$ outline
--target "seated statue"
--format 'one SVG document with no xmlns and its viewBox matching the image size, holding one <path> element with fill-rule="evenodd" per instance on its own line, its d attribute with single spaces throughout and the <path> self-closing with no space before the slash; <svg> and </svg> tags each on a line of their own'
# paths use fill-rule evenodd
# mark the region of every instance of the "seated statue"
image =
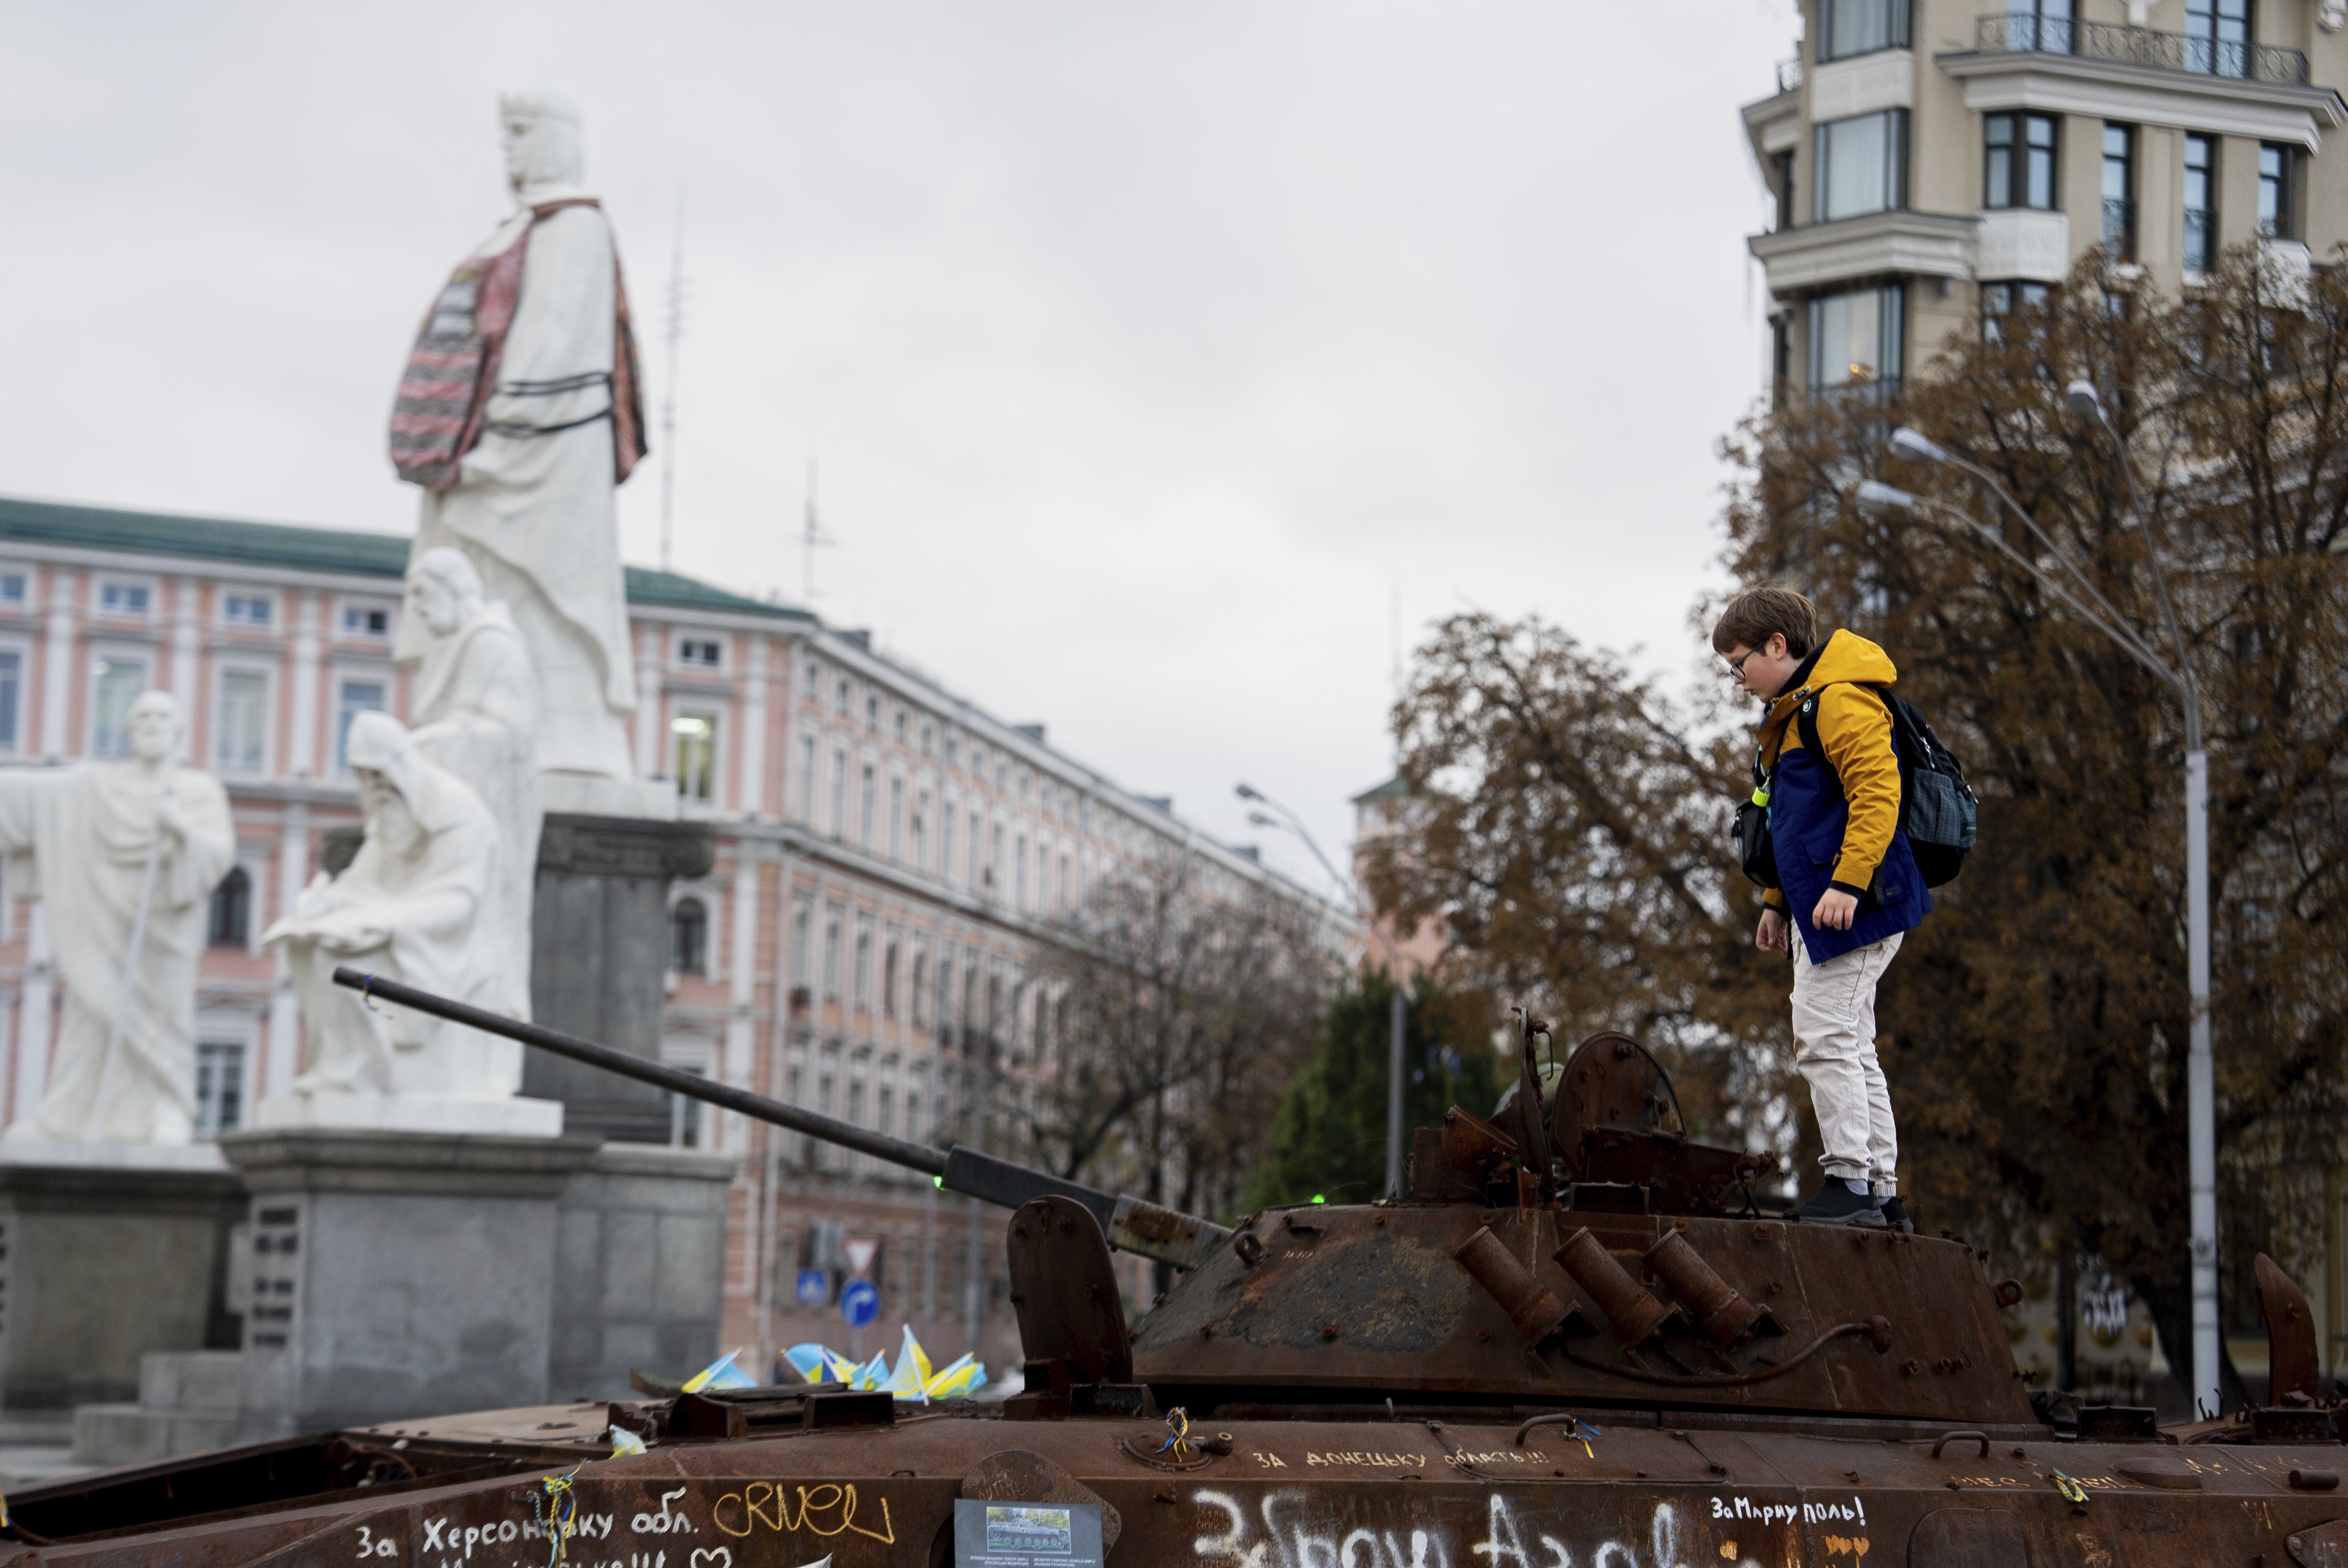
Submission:
<svg viewBox="0 0 2348 1568">
<path fill-rule="evenodd" d="M 40 897 L 67 995 L 46 1095 L 8 1131 L 9 1141 L 185 1143 L 191 1140 L 194 1108 L 196 967 L 205 944 L 207 899 L 233 862 L 234 838 L 226 794 L 217 779 L 171 763 L 182 732 L 178 704 L 170 693 L 149 691 L 137 698 L 125 719 L 130 760 L 0 773 L 0 852 L 9 856 L 15 896 Z"/>
<path fill-rule="evenodd" d="M 493 1006 L 498 993 L 497 948 L 483 928 L 499 876 L 499 834 L 489 811 L 470 785 L 427 758 L 406 728 L 386 714 L 365 712 L 353 718 L 345 744 L 365 815 L 366 838 L 354 862 L 337 877 L 318 876 L 301 895 L 291 916 L 272 927 L 263 940 L 286 953 L 304 1022 L 307 1061 L 293 1086 L 296 1094 L 493 1099 L 515 1095 L 520 1081 L 519 1044 L 335 987 L 332 974 L 339 964 L 478 1006 Z"/>
</svg>

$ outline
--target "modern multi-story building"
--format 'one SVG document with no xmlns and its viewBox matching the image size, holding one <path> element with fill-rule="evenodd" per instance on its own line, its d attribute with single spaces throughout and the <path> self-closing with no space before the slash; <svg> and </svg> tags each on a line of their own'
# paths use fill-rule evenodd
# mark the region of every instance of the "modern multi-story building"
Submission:
<svg viewBox="0 0 2348 1568">
<path fill-rule="evenodd" d="M 639 774 L 673 780 L 683 814 L 716 828 L 715 866 L 671 893 L 672 958 L 661 1048 L 670 1063 L 903 1138 L 970 1140 L 993 1071 L 1020 1067 L 1032 1029 L 1031 956 L 1102 879 L 1162 853 L 1182 852 L 1205 894 L 1234 897 L 1251 884 L 1324 907 L 1304 890 L 1045 743 L 1043 725 L 1008 723 L 798 607 L 741 597 L 675 574 L 629 569 L 628 589 L 641 700 L 634 733 Z M 407 712 L 411 675 L 391 658 L 409 540 L 401 537 L 0 499 L 0 766 L 126 755 L 128 705 L 149 687 L 178 695 L 188 721 L 187 761 L 222 778 L 235 815 L 237 865 L 213 896 L 199 996 L 199 1124 L 207 1136 L 242 1125 L 255 1100 L 285 1091 L 300 1061 L 300 1019 L 283 967 L 259 938 L 321 866 L 325 832 L 358 819 L 342 736 L 358 711 Z M 863 1266 L 881 1291 L 885 1336 L 902 1320 L 948 1358 L 975 1343 L 991 1364 L 1016 1363 L 1016 1328 L 1003 1307 L 1001 1214 L 938 1193 L 928 1179 L 679 1100 L 672 1141 L 739 1156 L 727 1235 L 726 1341 L 752 1363 L 776 1347 L 814 1337 L 850 1348 L 831 1302 L 843 1273 Z M 0 1121 L 13 1120 L 43 1091 L 60 999 L 38 905 L 0 894 Z M 1142 1266 L 1128 1283 L 1145 1300 Z"/>
<path fill-rule="evenodd" d="M 1771 302 L 1770 377 L 1774 389 L 1828 390 L 1856 381 L 1894 382 L 1921 366 L 1946 337 L 2039 297 L 2092 245 L 2106 246 L 2116 288 L 2188 288 L 2224 250 L 2263 236 L 2282 265 L 2304 268 L 2348 238 L 2348 158 L 2321 156 L 2324 133 L 2348 123 L 2339 84 L 2348 84 L 2348 5 L 2333 0 L 1803 0 L 1801 52 L 1777 67 L 1777 91 L 1742 110 L 1753 149 L 1776 203 L 1776 222 L 1748 243 L 1766 268 Z"/>
</svg>

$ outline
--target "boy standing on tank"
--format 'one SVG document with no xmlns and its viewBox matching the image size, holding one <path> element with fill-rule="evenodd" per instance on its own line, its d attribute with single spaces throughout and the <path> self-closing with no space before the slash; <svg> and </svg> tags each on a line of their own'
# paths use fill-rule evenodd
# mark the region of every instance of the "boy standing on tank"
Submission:
<svg viewBox="0 0 2348 1568">
<path fill-rule="evenodd" d="M 1845 629 L 1820 642 L 1816 608 L 1807 598 L 1787 589 L 1757 589 L 1735 595 L 1720 617 L 1711 639 L 1737 684 L 1765 704 L 1759 737 L 1761 768 L 1771 776 L 1767 815 L 1780 886 L 1768 890 L 1754 940 L 1762 950 L 1791 951 L 1794 968 L 1791 1001 L 1797 1067 L 1809 1085 L 1824 1149 L 1822 1186 L 1796 1211 L 1811 1222 L 1912 1226 L 1896 1193 L 1897 1139 L 1890 1100 L 1875 1046 L 1875 989 L 1904 937 L 1932 907 L 1900 825 L 1901 781 L 1890 711 L 1870 688 L 1890 687 L 1898 674 L 1885 650 Z M 1806 729 L 1824 756 L 1812 755 Z"/>
</svg>

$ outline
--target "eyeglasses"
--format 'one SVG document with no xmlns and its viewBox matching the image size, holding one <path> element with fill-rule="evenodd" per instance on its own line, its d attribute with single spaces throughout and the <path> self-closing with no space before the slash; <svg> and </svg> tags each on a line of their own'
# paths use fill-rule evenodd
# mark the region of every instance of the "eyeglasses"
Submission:
<svg viewBox="0 0 2348 1568">
<path fill-rule="evenodd" d="M 1749 649 L 1746 654 L 1728 661 L 1728 671 L 1733 678 L 1741 678 L 1744 665 L 1759 649 Z"/>
</svg>

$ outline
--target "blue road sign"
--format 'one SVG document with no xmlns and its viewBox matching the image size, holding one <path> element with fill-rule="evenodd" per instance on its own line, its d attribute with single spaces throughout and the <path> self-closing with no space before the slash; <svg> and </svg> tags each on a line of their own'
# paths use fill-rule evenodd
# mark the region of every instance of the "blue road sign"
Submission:
<svg viewBox="0 0 2348 1568">
<path fill-rule="evenodd" d="M 850 1327 L 859 1329 L 868 1327 L 876 1320 L 880 1310 L 880 1301 L 877 1287 L 869 1280 L 856 1280 L 844 1286 L 840 1296 L 840 1309 L 843 1319 Z"/>
<path fill-rule="evenodd" d="M 795 1292 L 797 1301 L 805 1307 L 819 1307 L 826 1304 L 830 1295 L 829 1272 L 820 1268 L 802 1268 L 798 1271 Z"/>
</svg>

